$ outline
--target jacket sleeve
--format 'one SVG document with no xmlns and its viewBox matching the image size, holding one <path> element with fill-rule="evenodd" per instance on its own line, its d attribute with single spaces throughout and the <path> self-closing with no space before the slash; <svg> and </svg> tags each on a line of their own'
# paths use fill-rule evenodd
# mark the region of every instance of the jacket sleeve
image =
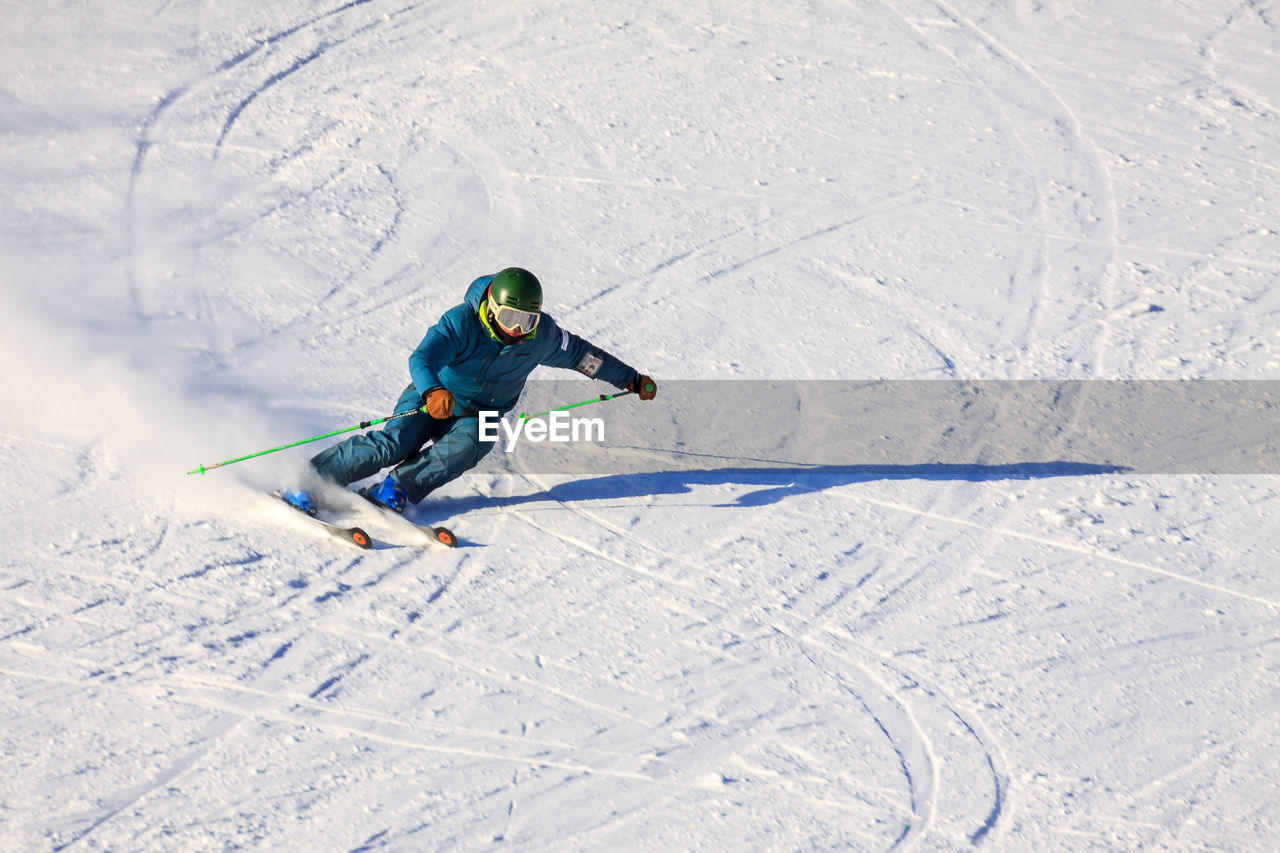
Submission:
<svg viewBox="0 0 1280 853">
<path fill-rule="evenodd" d="M 553 347 L 540 363 L 550 366 L 575 370 L 589 377 L 607 382 L 620 389 L 625 389 L 639 374 L 637 370 L 603 349 L 580 337 L 561 328 L 552 321 L 549 331 Z"/>
<path fill-rule="evenodd" d="M 409 357 L 409 369 L 412 381 L 419 393 L 424 395 L 433 388 L 444 385 L 439 375 L 439 370 L 450 363 L 459 350 L 461 342 L 456 328 L 451 321 L 450 313 L 446 312 L 428 331 L 421 342 Z"/>
</svg>

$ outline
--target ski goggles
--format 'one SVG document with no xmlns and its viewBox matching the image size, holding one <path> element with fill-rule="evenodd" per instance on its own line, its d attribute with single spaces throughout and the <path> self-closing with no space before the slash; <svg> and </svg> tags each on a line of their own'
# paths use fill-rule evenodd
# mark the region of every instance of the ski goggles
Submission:
<svg viewBox="0 0 1280 853">
<path fill-rule="evenodd" d="M 506 331 L 518 329 L 524 334 L 532 332 L 537 326 L 540 316 L 540 312 L 533 312 L 525 311 L 509 306 L 496 306 L 491 303 L 490 308 L 496 322 Z"/>
</svg>

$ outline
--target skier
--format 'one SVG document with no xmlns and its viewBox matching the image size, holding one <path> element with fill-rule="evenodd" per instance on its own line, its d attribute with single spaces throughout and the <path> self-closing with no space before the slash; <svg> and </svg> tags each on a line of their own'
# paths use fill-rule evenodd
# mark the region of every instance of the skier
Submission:
<svg viewBox="0 0 1280 853">
<path fill-rule="evenodd" d="M 652 400 L 657 392 L 654 381 L 602 349 L 560 327 L 551 316 L 542 313 L 542 288 L 538 279 L 526 269 L 513 267 L 476 279 L 467 290 L 464 302 L 445 312 L 409 357 L 410 384 L 400 396 L 394 413 L 422 410 L 420 414 L 390 421 L 381 431 L 356 435 L 312 457 L 309 465 L 321 479 L 344 486 L 394 466 L 385 479 L 365 494 L 374 502 L 398 512 L 475 466 L 494 446 L 479 439 L 479 411 L 497 411 L 501 416 L 515 407 L 529 374 L 539 365 L 567 368 L 633 392 L 643 400 Z M 313 495 L 301 488 L 285 492 L 285 500 L 304 511 L 313 513 L 316 503 Z"/>
</svg>

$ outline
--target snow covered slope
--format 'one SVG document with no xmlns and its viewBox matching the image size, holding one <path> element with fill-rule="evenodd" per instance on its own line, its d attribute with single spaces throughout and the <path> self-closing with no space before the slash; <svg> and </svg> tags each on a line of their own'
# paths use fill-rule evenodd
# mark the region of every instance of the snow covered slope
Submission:
<svg viewBox="0 0 1280 853">
<path fill-rule="evenodd" d="M 1273 849 L 1280 832 L 1280 481 L 1275 477 L 1044 466 L 846 465 L 808 471 L 733 457 L 631 473 L 525 473 L 501 452 L 431 498 L 421 517 L 450 520 L 464 541 L 456 552 L 422 546 L 404 526 L 365 519 L 379 546 L 365 553 L 333 541 L 257 490 L 296 477 L 307 448 L 189 478 L 192 468 L 387 413 L 407 378 L 404 357 L 474 277 L 516 263 L 538 272 L 557 320 L 667 383 L 673 380 L 1280 379 L 1280 85 L 1280 7 L 1270 1 L 1133 4 L 1118 0 L 709 3 L 537 2 L 63 0 L 5 4 L 0 49 L 0 487 L 5 495 L 0 601 L 0 849 L 652 850 Z M 659 398 L 602 403 L 600 416 L 678 434 L 689 414 Z"/>
</svg>

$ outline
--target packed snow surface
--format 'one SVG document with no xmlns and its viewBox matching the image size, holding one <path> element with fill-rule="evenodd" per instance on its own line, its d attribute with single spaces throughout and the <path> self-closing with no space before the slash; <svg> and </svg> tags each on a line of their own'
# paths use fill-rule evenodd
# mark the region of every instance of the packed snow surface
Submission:
<svg viewBox="0 0 1280 853">
<path fill-rule="evenodd" d="M 658 379 L 658 399 L 603 402 L 593 413 L 666 435 L 687 426 L 672 380 L 1280 379 L 1280 6 L 1270 0 L 1134 3 L 1123 0 L 873 0 L 869 2 L 418 2 L 414 0 L 5 2 L 0 40 L 0 485 L 5 493 L 0 591 L 0 850 L 797 850 L 1273 850 L 1280 835 L 1280 482 L 1275 474 L 905 465 L 793 467 L 725 457 L 656 468 L 640 473 L 526 471 L 501 450 L 427 500 L 415 517 L 455 527 L 463 547 L 431 547 L 400 521 L 356 516 L 378 543 L 367 552 L 339 542 L 261 490 L 293 483 L 318 443 L 192 477 L 187 470 L 387 414 L 407 380 L 406 355 L 475 277 L 519 264 L 540 275 L 556 320 Z M 768 408 L 738 430 L 811 416 Z M 610 389 L 581 379 L 579 399 Z"/>
</svg>

